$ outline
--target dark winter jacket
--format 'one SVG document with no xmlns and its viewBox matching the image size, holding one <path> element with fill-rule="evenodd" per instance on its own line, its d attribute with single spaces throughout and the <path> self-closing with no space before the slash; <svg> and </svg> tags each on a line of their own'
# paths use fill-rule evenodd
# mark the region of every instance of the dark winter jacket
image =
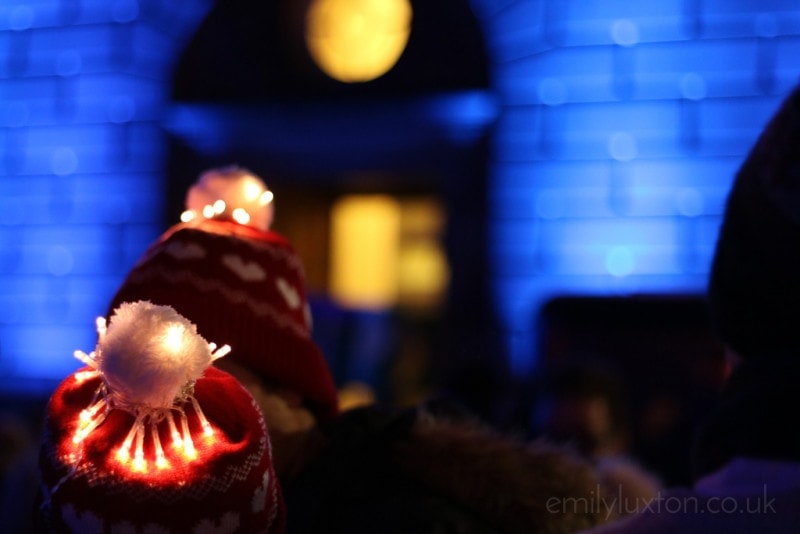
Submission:
<svg viewBox="0 0 800 534">
<path fill-rule="evenodd" d="M 328 446 L 300 475 L 283 483 L 288 512 L 288 532 L 407 533 L 558 533 L 573 532 L 598 524 L 606 519 L 604 511 L 594 505 L 600 485 L 590 465 L 569 451 L 542 443 L 528 445 L 497 433 L 468 419 L 434 416 L 423 410 L 391 412 L 371 407 L 344 413 L 336 423 L 323 428 Z"/>
</svg>

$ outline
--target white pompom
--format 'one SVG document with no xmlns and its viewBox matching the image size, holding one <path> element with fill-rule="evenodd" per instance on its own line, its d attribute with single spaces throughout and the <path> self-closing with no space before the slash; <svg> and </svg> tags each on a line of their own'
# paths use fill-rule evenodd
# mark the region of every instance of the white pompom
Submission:
<svg viewBox="0 0 800 534">
<path fill-rule="evenodd" d="M 217 356 L 213 351 L 215 345 L 210 345 L 197 333 L 195 325 L 179 314 L 172 307 L 156 305 L 146 301 L 124 303 L 115 310 L 104 332 L 99 329 L 100 337 L 94 355 L 95 367 L 102 375 L 110 392 L 121 406 L 170 409 L 176 400 L 181 398 Z"/>
<path fill-rule="evenodd" d="M 267 231 L 272 223 L 274 213 L 273 194 L 259 177 L 245 169 L 236 166 L 206 171 L 188 191 L 186 199 L 186 210 L 181 218 L 185 221 L 200 217 L 209 219 L 216 218 L 231 219 L 241 224 Z"/>
</svg>

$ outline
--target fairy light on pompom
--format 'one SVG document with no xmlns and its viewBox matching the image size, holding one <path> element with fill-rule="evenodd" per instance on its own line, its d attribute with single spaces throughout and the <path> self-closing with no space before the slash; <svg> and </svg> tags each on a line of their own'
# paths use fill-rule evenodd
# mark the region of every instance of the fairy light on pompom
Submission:
<svg viewBox="0 0 800 534">
<path fill-rule="evenodd" d="M 185 328 L 179 324 L 175 324 L 169 326 L 166 330 L 163 339 L 164 347 L 168 350 L 175 352 L 179 351 L 183 344 L 183 338 L 185 334 Z"/>
<path fill-rule="evenodd" d="M 251 181 L 247 181 L 243 183 L 242 190 L 242 194 L 245 199 L 249 202 L 253 202 L 260 198 L 262 193 L 262 189 L 258 183 Z"/>
<path fill-rule="evenodd" d="M 184 455 L 187 459 L 192 460 L 196 458 L 197 454 L 190 431 L 186 414 L 182 410 L 180 413 L 180 419 L 182 435 L 182 450 Z"/>
<path fill-rule="evenodd" d="M 207 219 L 224 219 L 263 230 L 268 230 L 271 226 L 274 214 L 274 195 L 259 177 L 243 168 L 233 166 L 224 168 L 210 170 L 202 174 L 194 185 L 189 189 L 186 199 L 186 209 L 181 215 L 181 221 L 186 222 L 194 221 L 200 217 Z"/>
<path fill-rule="evenodd" d="M 190 400 L 197 415 L 200 420 L 202 429 L 205 436 L 209 437 L 213 435 L 213 429 L 210 424 L 208 420 L 203 413 L 201 409 L 197 400 L 193 397 L 191 397 Z"/>
<path fill-rule="evenodd" d="M 90 405 L 79 413 L 78 420 L 78 425 L 72 440 L 73 444 L 79 444 L 96 428 L 104 421 L 106 416 L 111 409 L 105 397 L 103 387 L 96 389 Z M 97 372 L 85 372 L 90 373 L 97 377 Z M 82 356 L 88 357 L 88 355 L 81 353 Z"/>
<path fill-rule="evenodd" d="M 248 212 L 241 208 L 237 208 L 232 211 L 232 218 L 237 222 L 242 225 L 246 225 L 250 222 L 251 218 Z"/>
<path fill-rule="evenodd" d="M 98 372 L 91 370 L 86 371 L 79 371 L 74 374 L 75 380 L 80 383 L 95 377 L 98 376 Z"/>
<path fill-rule="evenodd" d="M 229 352 L 231 347 L 208 343 L 197 333 L 195 325 L 168 306 L 160 306 L 144 301 L 124 304 L 116 309 L 109 324 L 102 317 L 97 320 L 98 345 L 90 354 L 76 350 L 75 356 L 92 369 L 83 373 L 102 376 L 101 385 L 90 405 L 80 412 L 73 441 L 77 446 L 102 424 L 111 409 L 120 409 L 133 414 L 134 420 L 122 443 L 116 450 L 116 460 L 136 472 L 147 473 L 150 464 L 144 443 L 151 443 L 152 463 L 160 470 L 170 466 L 159 435 L 160 425 L 165 424 L 173 445 L 187 461 L 196 459 L 198 455 L 191 434 L 188 416 L 183 407 L 190 403 L 204 435 L 213 435 L 213 429 L 194 395 L 194 383 L 211 363 Z M 179 424 L 174 420 L 173 410 L 179 414 Z"/>
<path fill-rule="evenodd" d="M 274 198 L 273 192 L 267 189 L 260 194 L 258 201 L 258 205 L 263 207 L 269 205 L 273 202 Z"/>
<path fill-rule="evenodd" d="M 104 339 L 107 332 L 107 323 L 105 317 L 100 317 L 96 318 L 96 328 L 98 335 L 99 340 L 101 341 Z"/>
<path fill-rule="evenodd" d="M 183 440 L 180 431 L 179 431 L 170 410 L 166 415 L 166 419 L 169 426 L 170 433 L 172 440 L 173 447 L 176 449 L 182 448 L 183 444 Z"/>
<path fill-rule="evenodd" d="M 220 358 L 230 353 L 231 349 L 230 345 L 224 345 L 221 347 L 217 347 L 216 343 L 210 342 L 208 345 L 209 349 L 214 356 L 215 360 Z"/>
<path fill-rule="evenodd" d="M 108 411 L 108 405 L 105 398 L 101 398 L 88 408 L 82 410 L 79 414 L 79 424 L 73 439 L 73 443 L 78 444 L 92 431 L 103 422 Z"/>
<path fill-rule="evenodd" d="M 135 446 L 134 459 L 133 466 L 134 470 L 141 472 L 146 471 L 147 464 L 144 458 L 144 450 L 143 446 L 144 442 L 144 437 L 145 433 L 142 428 L 142 430 L 136 432 Z"/>
<path fill-rule="evenodd" d="M 79 416 L 79 425 L 74 435 L 72 440 L 75 445 L 79 444 L 95 429 L 105 420 L 106 414 L 105 410 L 102 414 L 92 416 L 88 416 L 84 409 Z"/>
<path fill-rule="evenodd" d="M 157 469 L 166 469 L 169 465 L 164 452 L 160 439 L 158 426 L 156 421 L 151 421 L 151 435 L 156 458 L 155 462 Z"/>
<path fill-rule="evenodd" d="M 201 213 L 204 218 L 208 219 L 213 218 L 215 214 L 214 209 L 212 205 L 206 205 L 201 209 Z"/>
<path fill-rule="evenodd" d="M 131 427 L 122 444 L 117 451 L 117 459 L 123 463 L 127 463 L 131 457 L 130 450 L 134 439 L 138 431 L 139 426 L 141 422 L 138 416 L 136 422 Z"/>
</svg>

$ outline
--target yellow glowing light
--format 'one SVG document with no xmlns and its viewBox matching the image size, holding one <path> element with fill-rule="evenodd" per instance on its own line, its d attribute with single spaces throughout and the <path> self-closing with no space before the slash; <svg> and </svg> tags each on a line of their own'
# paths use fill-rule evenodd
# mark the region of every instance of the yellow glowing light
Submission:
<svg viewBox="0 0 800 534">
<path fill-rule="evenodd" d="M 193 460 L 197 458 L 197 452 L 194 446 L 193 442 L 190 438 L 184 440 L 183 452 L 185 457 L 189 460 Z"/>
<path fill-rule="evenodd" d="M 211 348 L 212 354 L 212 358 L 216 360 L 217 359 L 223 357 L 231 352 L 231 346 L 226 344 L 217 349 Z"/>
<path fill-rule="evenodd" d="M 159 469 L 164 469 L 170 466 L 169 465 L 166 459 L 161 443 L 157 426 L 156 422 L 151 422 L 151 433 L 152 437 L 153 445 L 156 455 L 156 467 Z"/>
<path fill-rule="evenodd" d="M 410 300 L 422 298 L 435 298 L 446 286 L 449 280 L 449 270 L 447 261 L 441 248 L 435 242 L 419 240 L 421 241 L 408 245 L 402 249 L 398 263 L 398 280 L 403 296 Z"/>
<path fill-rule="evenodd" d="M 334 298 L 348 306 L 378 309 L 393 306 L 397 296 L 397 253 L 399 245 L 400 207 L 397 201 L 388 196 L 380 195 L 355 195 L 341 198 L 334 206 L 332 212 L 331 292 Z"/>
<path fill-rule="evenodd" d="M 160 425 L 167 424 L 175 451 L 179 457 L 188 462 L 196 460 L 200 455 L 191 436 L 188 416 L 192 413 L 177 409 L 180 420 L 176 425 L 172 410 L 152 411 L 145 410 L 137 414 L 121 444 L 113 449 L 111 453 L 117 462 L 132 473 L 148 474 L 153 467 L 160 471 L 172 468 L 172 463 L 162 446 L 160 433 L 164 428 L 159 429 Z M 83 440 L 106 419 L 108 405 L 105 398 L 101 398 L 88 408 L 81 411 L 78 417 L 78 427 L 72 439 L 75 448 L 67 455 L 71 462 L 76 463 L 82 454 L 81 448 Z M 190 396 L 194 414 L 198 418 L 206 445 L 213 442 L 214 429 L 202 411 L 199 403 L 194 397 Z M 149 440 L 150 448 L 145 447 L 145 440 Z M 227 344 L 221 348 L 227 349 Z"/>
<path fill-rule="evenodd" d="M 213 435 L 213 430 L 208 420 L 202 410 L 197 400 L 193 396 L 190 399 L 197 416 L 201 423 L 204 433 L 204 435 L 208 437 Z"/>
<path fill-rule="evenodd" d="M 231 214 L 233 218 L 237 223 L 245 225 L 249 223 L 251 219 L 249 213 L 245 209 L 241 208 L 235 208 Z"/>
<path fill-rule="evenodd" d="M 75 380 L 80 383 L 97 376 L 98 372 L 94 370 L 89 371 L 84 371 L 76 372 L 74 375 Z"/>
<path fill-rule="evenodd" d="M 169 469 L 171 465 L 163 449 L 159 435 L 158 422 L 168 421 L 174 448 L 185 460 L 190 461 L 198 459 L 198 453 L 189 434 L 189 425 L 185 414 L 181 413 L 180 431 L 175 424 L 173 417 L 168 412 L 165 417 L 159 416 L 157 421 L 151 418 L 148 433 L 142 419 L 138 416 L 128 433 L 121 446 L 116 449 L 115 459 L 122 465 L 134 472 L 147 473 L 152 464 L 159 470 Z M 149 432 L 152 448 L 152 457 L 148 458 L 145 452 L 144 442 Z M 211 426 L 205 417 L 201 417 L 201 424 L 206 435 L 212 435 Z"/>
<path fill-rule="evenodd" d="M 130 453 L 128 449 L 123 444 L 117 451 L 116 457 L 119 462 L 126 464 L 130 459 Z"/>
<path fill-rule="evenodd" d="M 136 447 L 134 463 L 134 468 L 139 471 L 146 469 L 146 463 L 144 460 L 144 452 L 143 448 L 144 434 L 144 429 L 136 433 Z"/>
<path fill-rule="evenodd" d="M 145 457 L 145 454 L 142 442 L 143 440 L 143 433 L 141 438 L 137 437 L 136 449 L 132 458 L 130 449 L 124 445 L 118 448 L 115 456 L 117 461 L 122 465 L 134 472 L 143 473 L 147 473 L 149 469 L 148 461 Z M 155 459 L 154 464 L 160 471 L 171 467 L 158 440 L 157 431 L 152 434 L 155 451 Z"/>
<path fill-rule="evenodd" d="M 213 218 L 214 217 L 216 213 L 215 212 L 214 206 L 210 205 L 205 205 L 202 210 L 202 214 L 204 218 L 209 219 Z"/>
<path fill-rule="evenodd" d="M 182 450 L 185 457 L 190 460 L 196 459 L 197 453 L 189 430 L 188 421 L 184 413 L 181 416 L 181 428 L 183 435 L 183 443 Z"/>
<path fill-rule="evenodd" d="M 137 417 L 137 420 L 131 428 L 128 433 L 120 449 L 121 451 L 124 450 L 124 453 L 127 457 L 134 438 L 137 433 L 139 421 Z"/>
<path fill-rule="evenodd" d="M 170 467 L 170 466 L 165 457 L 163 452 L 159 452 L 157 455 L 156 460 L 156 467 L 159 469 L 165 469 Z"/>
<path fill-rule="evenodd" d="M 77 444 L 84 440 L 89 434 L 103 422 L 105 418 L 105 413 L 97 415 L 99 410 L 106 407 L 105 401 L 101 399 L 92 406 L 81 411 L 78 418 L 78 427 L 73 437 L 73 443 Z"/>
<path fill-rule="evenodd" d="M 224 212 L 226 208 L 226 203 L 223 199 L 219 199 L 214 202 L 213 207 L 213 211 L 216 215 L 224 213 Z"/>
<path fill-rule="evenodd" d="M 437 202 L 429 197 L 396 198 L 386 195 L 349 195 L 342 198 L 333 205 L 331 212 L 331 245 L 329 286 L 332 297 L 345 306 L 370 309 L 384 309 L 395 306 L 412 307 L 421 310 L 433 310 L 440 304 L 449 283 L 450 272 L 446 256 L 440 244 L 440 238 L 445 222 L 445 216 Z"/>
<path fill-rule="evenodd" d="M 186 210 L 181 213 L 180 220 L 185 223 L 187 223 L 195 219 L 196 217 L 196 213 L 192 210 Z"/>
<path fill-rule="evenodd" d="M 134 471 L 143 472 L 147 471 L 147 464 L 144 459 L 143 452 L 137 450 L 132 466 Z"/>
<path fill-rule="evenodd" d="M 176 353 L 180 351 L 184 344 L 184 338 L 186 334 L 185 328 L 179 324 L 173 324 L 168 327 L 163 339 L 163 344 L 166 349 L 172 352 Z"/>
<path fill-rule="evenodd" d="M 104 399 L 101 399 L 93 405 L 81 411 L 79 415 L 79 419 L 80 423 L 79 428 L 81 432 L 85 432 L 90 427 L 95 428 L 99 422 L 95 420 L 99 411 L 100 410 L 106 407 L 106 403 Z"/>
<path fill-rule="evenodd" d="M 264 206 L 272 202 L 274 198 L 274 194 L 269 190 L 267 190 L 260 194 L 259 202 L 258 200 L 259 205 Z"/>
<path fill-rule="evenodd" d="M 167 412 L 166 420 L 167 420 L 170 432 L 172 439 L 173 447 L 177 449 L 182 447 L 182 438 L 178 430 L 175 422 L 171 412 Z"/>
<path fill-rule="evenodd" d="M 262 187 L 257 183 L 253 181 L 246 181 L 243 186 L 243 193 L 244 197 L 247 202 L 252 202 L 259 198 L 262 192 Z"/>
<path fill-rule="evenodd" d="M 396 64 L 406 47 L 411 30 L 412 10 L 409 0 L 314 0 L 307 11 L 305 40 L 308 50 L 316 64 L 328 75 L 337 80 L 350 83 L 370 81 L 386 73 Z"/>
</svg>

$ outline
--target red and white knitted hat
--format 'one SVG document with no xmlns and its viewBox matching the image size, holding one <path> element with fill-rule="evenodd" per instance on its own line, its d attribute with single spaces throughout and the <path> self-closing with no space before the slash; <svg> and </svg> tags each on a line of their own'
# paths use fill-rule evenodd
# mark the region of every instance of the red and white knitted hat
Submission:
<svg viewBox="0 0 800 534">
<path fill-rule="evenodd" d="M 233 347 L 229 358 L 251 370 L 267 382 L 289 388 L 301 395 L 318 420 L 327 421 L 338 413 L 337 390 L 327 362 L 311 335 L 312 326 L 302 262 L 286 237 L 268 229 L 272 216 L 272 196 L 258 177 L 243 169 L 233 167 L 207 171 L 188 192 L 184 221 L 167 230 L 144 254 L 128 275 L 112 300 L 111 309 L 124 301 L 143 300 L 169 305 L 196 324 L 202 336 Z"/>
<path fill-rule="evenodd" d="M 234 377 L 212 366 L 211 362 L 226 353 L 229 347 L 218 348 L 198 335 L 194 325 L 169 307 L 146 302 L 122 303 L 107 325 L 104 319 L 98 319 L 99 340 L 95 351 L 87 354 L 76 350 L 76 357 L 88 365 L 65 379 L 54 392 L 48 404 L 40 454 L 42 527 L 50 532 L 283 532 L 285 525 L 285 510 L 279 483 L 272 465 L 271 447 L 264 419 L 255 401 Z"/>
</svg>

